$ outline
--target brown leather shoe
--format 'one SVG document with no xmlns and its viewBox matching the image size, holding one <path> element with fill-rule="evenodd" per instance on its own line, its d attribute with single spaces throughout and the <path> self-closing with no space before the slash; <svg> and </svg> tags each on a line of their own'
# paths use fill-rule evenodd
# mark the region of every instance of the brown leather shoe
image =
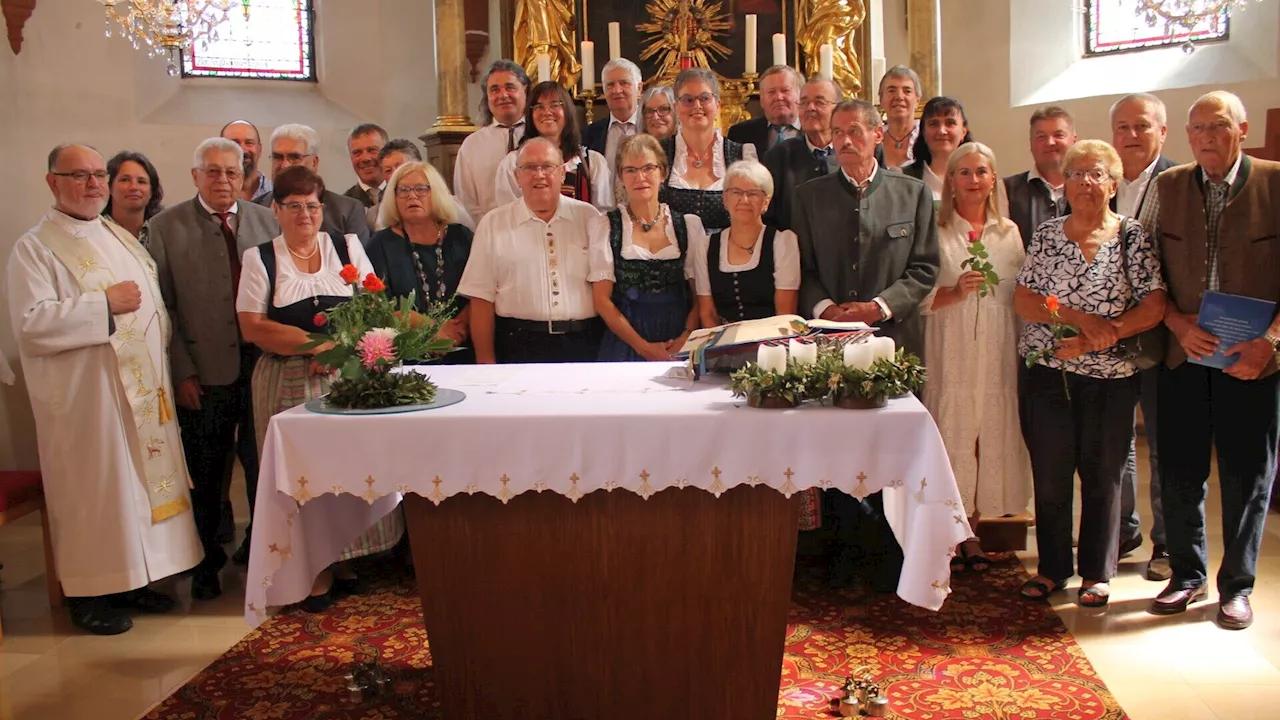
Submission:
<svg viewBox="0 0 1280 720">
<path fill-rule="evenodd" d="M 1218 625 L 1224 629 L 1237 630 L 1248 628 L 1253 623 L 1253 613 L 1248 596 L 1237 595 L 1221 601 L 1216 620 Z"/>
<path fill-rule="evenodd" d="M 1190 588 L 1183 589 L 1174 587 L 1172 583 L 1153 600 L 1150 607 L 1150 613 L 1157 615 L 1170 615 L 1183 613 L 1190 604 L 1207 598 L 1207 589 L 1205 584 Z"/>
</svg>

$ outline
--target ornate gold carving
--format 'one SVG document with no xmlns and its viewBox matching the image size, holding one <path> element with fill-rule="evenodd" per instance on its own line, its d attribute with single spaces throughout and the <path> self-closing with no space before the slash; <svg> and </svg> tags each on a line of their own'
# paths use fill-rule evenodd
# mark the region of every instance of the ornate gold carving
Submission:
<svg viewBox="0 0 1280 720">
<path fill-rule="evenodd" d="M 552 78 L 564 87 L 572 87 L 581 70 L 576 54 L 576 38 L 574 18 L 574 3 L 570 0 L 518 0 L 514 25 L 514 47 L 517 61 L 531 77 L 536 73 L 538 55 L 545 54 L 549 56 L 551 78 L 538 78 L 539 82 Z"/>
<path fill-rule="evenodd" d="M 863 0 L 798 0 L 796 8 L 796 40 L 803 53 L 804 62 L 802 70 L 806 76 L 813 77 L 820 73 L 820 49 L 825 45 L 831 44 L 833 51 L 833 79 L 842 87 L 845 97 L 860 97 L 862 88 L 862 71 L 854 43 L 854 33 L 866 20 L 866 9 Z"/>
<path fill-rule="evenodd" d="M 751 113 L 747 110 L 747 105 L 752 95 L 755 91 L 758 75 L 754 73 L 744 75 L 743 80 L 731 80 L 725 79 L 721 81 L 721 107 L 719 115 L 719 126 L 723 129 L 751 118 Z"/>
<path fill-rule="evenodd" d="M 637 26 L 638 30 L 651 36 L 640 55 L 640 60 L 660 58 L 659 69 L 655 77 L 647 82 L 651 84 L 669 84 L 682 68 L 682 63 L 687 66 L 710 68 L 713 61 L 727 57 L 733 51 L 716 40 L 716 36 L 726 35 L 731 25 L 729 14 L 723 11 L 723 4 L 718 0 L 650 0 L 646 8 L 650 20 Z"/>
</svg>

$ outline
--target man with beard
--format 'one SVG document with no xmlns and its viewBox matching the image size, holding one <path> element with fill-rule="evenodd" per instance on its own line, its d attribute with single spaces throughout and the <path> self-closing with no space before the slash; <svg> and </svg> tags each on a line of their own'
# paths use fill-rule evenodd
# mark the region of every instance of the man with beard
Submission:
<svg viewBox="0 0 1280 720">
<path fill-rule="evenodd" d="M 488 212 L 494 209 L 495 203 L 497 168 L 504 158 L 519 145 L 525 131 L 523 118 L 530 81 L 522 66 L 510 60 L 502 59 L 494 62 L 483 77 L 482 86 L 485 94 L 480 107 L 480 129 L 468 136 L 459 147 L 454 166 L 453 188 L 457 201 L 478 224 Z"/>
<path fill-rule="evenodd" d="M 830 123 L 833 110 L 843 98 L 839 85 L 826 77 L 815 77 L 805 84 L 800 96 L 802 137 L 792 138 L 776 146 L 765 155 L 763 162 L 769 170 L 774 182 L 774 195 L 765 216 L 766 220 L 779 229 L 786 230 L 792 229 L 791 214 L 792 196 L 795 188 L 810 180 L 827 175 L 838 167 L 832 152 Z"/>
<path fill-rule="evenodd" d="M 346 196 L 360 201 L 366 209 L 366 218 L 370 228 L 375 227 L 379 203 L 385 185 L 379 160 L 380 149 L 388 142 L 389 137 L 384 129 L 374 123 L 364 123 L 357 126 L 350 131 L 347 145 L 353 170 L 357 177 L 357 183 L 342 193 Z"/>
<path fill-rule="evenodd" d="M 594 150 L 604 156 L 609 166 L 611 175 L 616 175 L 616 153 L 621 139 L 636 134 L 639 120 L 639 99 L 643 88 L 640 69 L 632 62 L 624 58 L 616 58 L 605 65 L 602 71 L 602 81 L 609 114 L 589 125 L 582 140 L 588 149 Z M 620 201 L 623 196 L 623 191 L 620 183 L 614 182 L 615 194 Z"/>
<path fill-rule="evenodd" d="M 1034 111 L 1030 121 L 1030 147 L 1034 162 L 1032 170 L 1003 179 L 1007 197 L 1002 199 L 1002 214 L 1011 219 L 1018 226 L 1024 246 L 1028 246 L 1035 231 L 1043 222 L 1066 214 L 1068 210 L 1065 194 L 1065 181 L 1063 161 L 1067 151 L 1077 140 L 1072 118 L 1066 110 L 1057 106 L 1048 106 Z"/>
<path fill-rule="evenodd" d="M 258 164 L 262 149 L 259 131 L 253 124 L 246 120 L 234 120 L 223 127 L 219 135 L 236 143 L 242 150 L 244 157 L 244 173 L 240 198 L 250 202 L 258 202 L 263 198 L 271 197 L 272 185 L 271 179 L 259 171 Z"/>
<path fill-rule="evenodd" d="M 798 102 L 801 88 L 806 79 L 791 66 L 775 65 L 764 71 L 759 80 L 759 96 L 765 116 L 741 122 L 729 128 L 728 139 L 735 142 L 754 145 L 758 156 L 763 157 L 767 151 L 784 141 L 801 135 Z"/>
<path fill-rule="evenodd" d="M 5 270 L 10 316 L 34 416 L 57 577 L 68 600 L 73 625 L 100 636 L 124 633 L 132 627 L 131 612 L 169 612 L 174 600 L 145 586 L 195 566 L 203 557 L 191 510 L 181 434 L 172 414 L 168 347 L 172 329 L 149 254 L 132 235 L 102 215 L 108 194 L 106 162 L 96 150 L 83 145 L 60 145 L 49 153 L 46 180 L 55 202 L 38 224 L 17 241 Z"/>
</svg>

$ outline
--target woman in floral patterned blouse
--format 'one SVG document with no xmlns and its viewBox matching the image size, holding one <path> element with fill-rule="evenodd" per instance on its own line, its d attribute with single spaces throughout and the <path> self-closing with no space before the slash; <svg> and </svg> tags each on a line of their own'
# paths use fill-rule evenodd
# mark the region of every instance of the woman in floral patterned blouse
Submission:
<svg viewBox="0 0 1280 720">
<path fill-rule="evenodd" d="M 1099 607 L 1109 602 L 1109 579 L 1115 574 L 1118 560 L 1121 479 L 1132 438 L 1137 391 L 1137 367 L 1118 342 L 1160 324 L 1166 299 L 1158 255 L 1142 226 L 1109 210 L 1122 175 L 1121 161 L 1113 148 L 1103 141 L 1089 140 L 1078 143 L 1065 156 L 1066 195 L 1073 212 L 1040 225 L 1032 238 L 1015 290 L 1015 310 L 1027 323 L 1020 336 L 1019 354 L 1033 361 L 1027 375 L 1022 412 L 1034 482 L 1039 574 L 1024 584 L 1020 592 L 1025 599 L 1043 601 L 1062 588 L 1074 573 L 1072 553 L 1073 477 L 1080 473 L 1082 502 L 1078 549 L 1081 605 Z M 1079 333 L 1058 343 L 1053 324 L 1071 325 Z"/>
</svg>

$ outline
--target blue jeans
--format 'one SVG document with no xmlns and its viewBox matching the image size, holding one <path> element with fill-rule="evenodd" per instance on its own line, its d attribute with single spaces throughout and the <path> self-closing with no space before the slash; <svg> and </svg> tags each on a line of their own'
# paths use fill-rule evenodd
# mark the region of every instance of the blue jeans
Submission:
<svg viewBox="0 0 1280 720">
<path fill-rule="evenodd" d="M 1162 504 L 1157 443 L 1158 431 L 1158 409 L 1157 396 L 1160 367 L 1141 372 L 1140 402 L 1142 409 L 1149 451 L 1151 512 L 1152 518 L 1151 541 L 1156 545 L 1166 545 L 1165 519 Z M 1122 543 L 1141 535 L 1141 524 L 1137 507 L 1138 479 L 1135 439 L 1131 447 L 1122 479 L 1121 496 L 1121 520 L 1120 537 Z"/>
</svg>

